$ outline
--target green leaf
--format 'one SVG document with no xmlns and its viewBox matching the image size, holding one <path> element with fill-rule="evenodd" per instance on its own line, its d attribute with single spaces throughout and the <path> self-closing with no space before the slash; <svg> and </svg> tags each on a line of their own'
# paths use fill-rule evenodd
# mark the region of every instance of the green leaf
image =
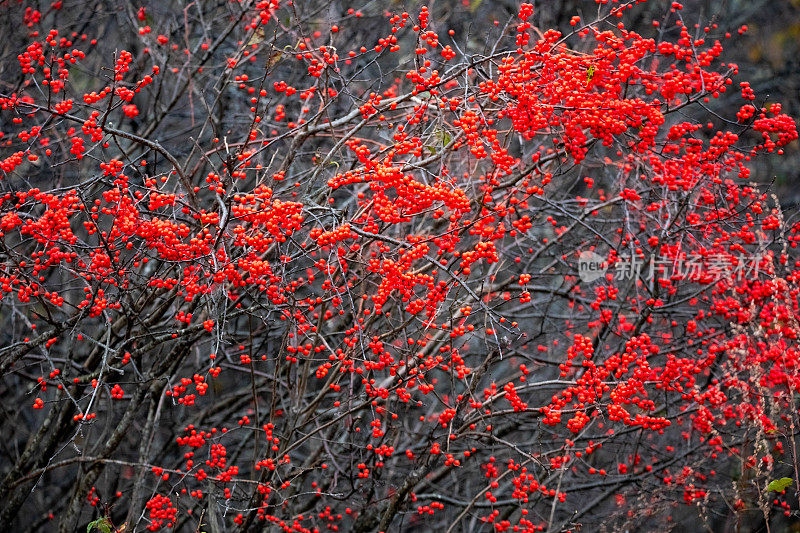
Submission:
<svg viewBox="0 0 800 533">
<path fill-rule="evenodd" d="M 91 533 L 92 529 L 96 529 L 102 533 L 111 533 L 111 529 L 112 525 L 108 519 L 104 517 L 101 517 L 87 525 L 87 533 Z"/>
<path fill-rule="evenodd" d="M 588 67 L 587 76 L 587 83 L 591 82 L 596 70 L 596 68 L 593 64 Z"/>
<path fill-rule="evenodd" d="M 471 0 L 469 10 L 474 13 L 482 3 L 482 0 Z"/>
<path fill-rule="evenodd" d="M 779 493 L 784 491 L 788 487 L 793 483 L 793 479 L 788 477 L 784 477 L 779 479 L 771 481 L 767 487 L 769 491 L 773 491 Z"/>
<path fill-rule="evenodd" d="M 432 145 L 428 145 L 424 146 L 434 155 L 437 154 L 440 150 L 445 148 L 452 141 L 452 137 L 447 131 L 443 130 L 437 128 L 434 132 L 434 137 L 437 143 Z"/>
</svg>

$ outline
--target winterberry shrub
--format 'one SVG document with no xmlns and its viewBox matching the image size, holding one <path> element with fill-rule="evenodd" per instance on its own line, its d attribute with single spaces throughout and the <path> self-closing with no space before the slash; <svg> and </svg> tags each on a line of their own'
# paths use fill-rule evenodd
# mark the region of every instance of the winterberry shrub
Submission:
<svg viewBox="0 0 800 533">
<path fill-rule="evenodd" d="M 743 523 L 787 524 L 798 516 L 799 269 L 797 212 L 784 208 L 755 163 L 797 149 L 795 121 L 743 80 L 722 49 L 747 29 L 693 22 L 678 2 L 590 0 L 556 28 L 539 27 L 540 8 L 524 2 L 503 18 L 499 7 L 473 0 L 399 8 L 401 3 L 299 0 L 20 2 L 0 3 L 5 31 L 0 59 L 0 374 L 3 427 L 0 523 L 31 531 L 281 531 L 519 531 L 712 529 Z M 645 8 L 659 12 L 658 20 L 636 28 L 625 22 Z"/>
</svg>

